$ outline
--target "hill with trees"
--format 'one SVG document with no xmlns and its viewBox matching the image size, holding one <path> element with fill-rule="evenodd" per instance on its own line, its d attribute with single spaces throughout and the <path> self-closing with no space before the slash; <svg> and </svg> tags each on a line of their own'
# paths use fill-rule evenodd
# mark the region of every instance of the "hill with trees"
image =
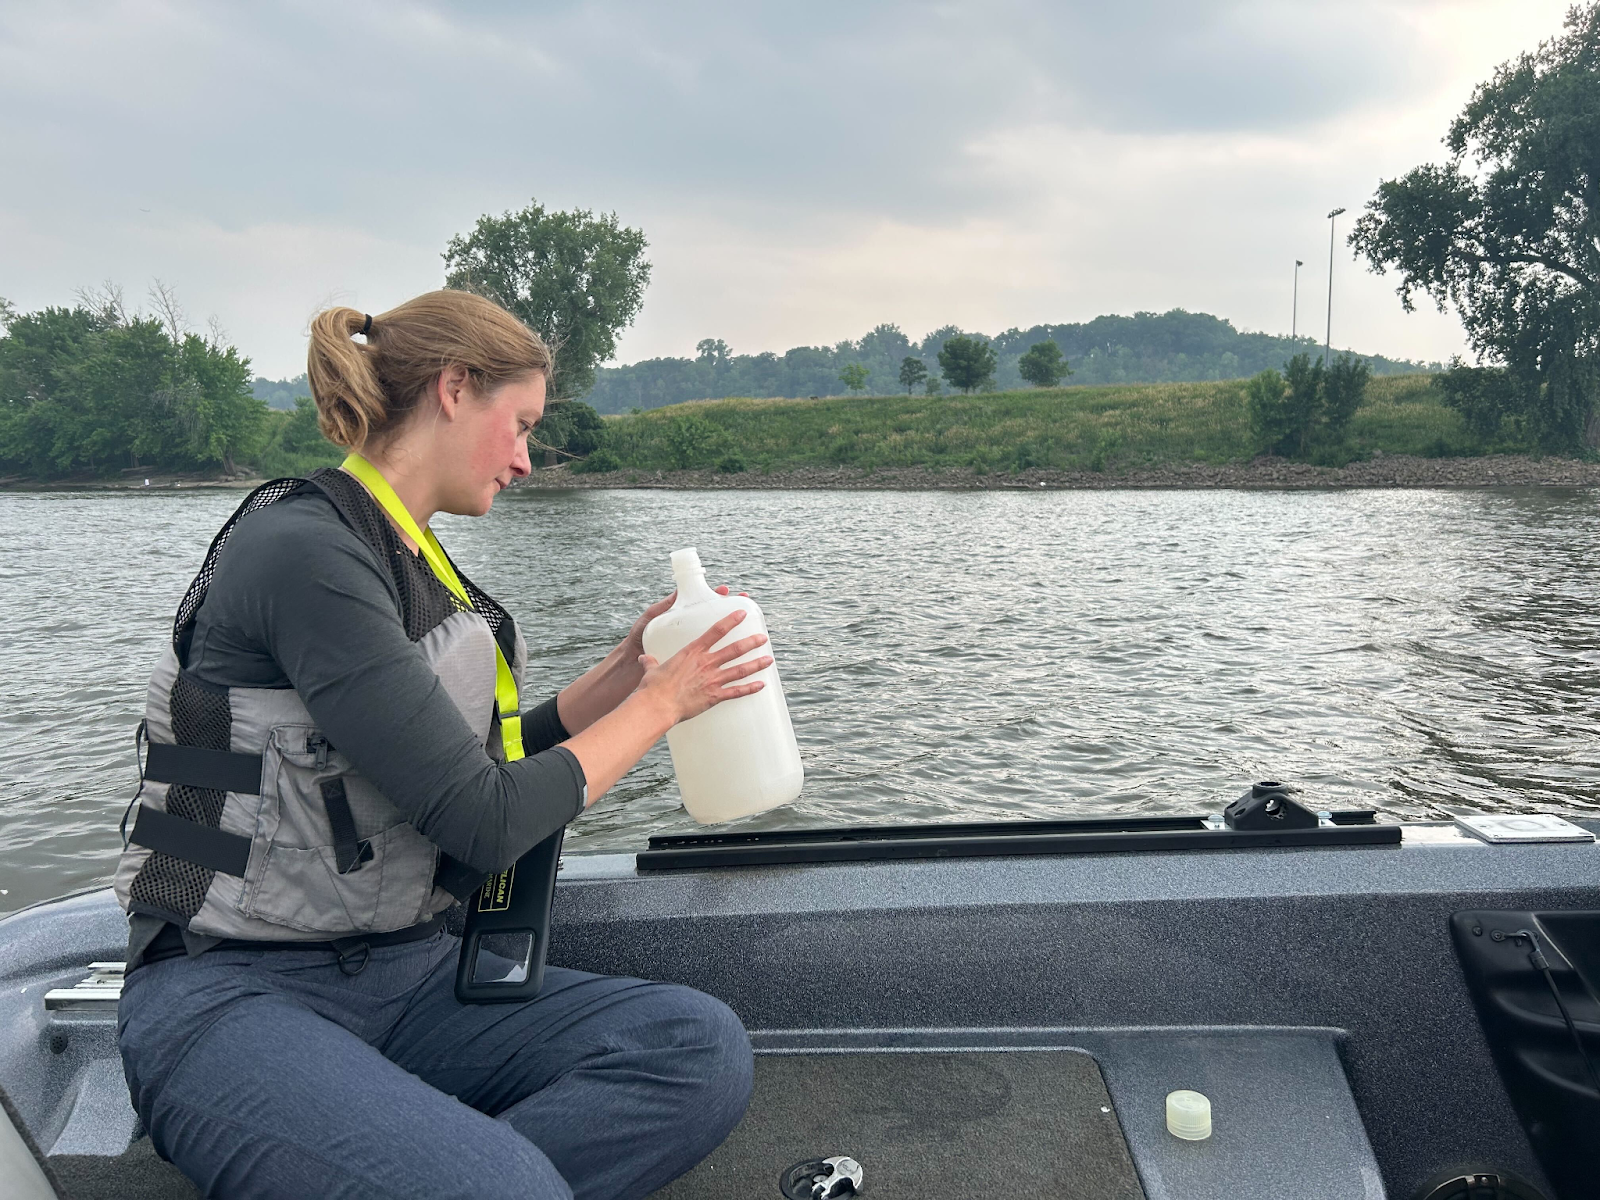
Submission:
<svg viewBox="0 0 1600 1200">
<path fill-rule="evenodd" d="M 700 341 L 695 358 L 658 358 L 624 366 L 599 369 L 587 401 L 600 413 L 621 413 L 695 400 L 739 396 L 763 398 L 842 395 L 849 390 L 840 373 L 854 365 L 865 369 L 864 390 L 873 395 L 905 393 L 904 378 L 928 379 L 936 391 L 948 386 L 939 355 L 952 338 L 965 337 L 988 345 L 996 358 L 988 386 L 1004 390 L 1026 386 L 1022 361 L 1033 347 L 1052 340 L 1066 358 L 1072 384 L 1126 384 L 1240 379 L 1280 367 L 1297 352 L 1320 352 L 1314 340 L 1240 331 L 1222 317 L 1176 309 L 1161 314 L 1142 312 L 1129 316 L 1107 315 L 1079 324 L 1042 324 L 1023 330 L 1013 328 L 990 338 L 948 325 L 914 342 L 893 324 L 879 325 L 857 341 L 738 356 L 720 338 Z M 1438 366 L 1356 354 L 1374 375 L 1413 373 Z M 925 374 L 905 373 L 907 357 L 922 363 Z"/>
<path fill-rule="evenodd" d="M 303 373 L 291 379 L 275 380 L 258 377 L 251 384 L 252 393 L 270 409 L 288 411 L 294 411 L 297 398 L 310 395 L 308 376 Z"/>
<path fill-rule="evenodd" d="M 1267 379 L 1007 390 L 990 393 L 798 399 L 722 399 L 605 418 L 604 447 L 567 469 L 628 483 L 654 472 L 778 473 L 820 467 L 871 471 L 910 468 L 979 475 L 1035 470 L 1100 472 L 1178 464 L 1246 463 L 1260 453 L 1281 450 L 1333 467 L 1380 453 L 1443 457 L 1515 450 L 1515 445 L 1483 442 L 1447 404 L 1432 375 L 1362 377 L 1363 365 L 1341 357 L 1334 386 L 1328 387 L 1318 362 L 1305 370 L 1296 360 L 1275 394 Z"/>
</svg>

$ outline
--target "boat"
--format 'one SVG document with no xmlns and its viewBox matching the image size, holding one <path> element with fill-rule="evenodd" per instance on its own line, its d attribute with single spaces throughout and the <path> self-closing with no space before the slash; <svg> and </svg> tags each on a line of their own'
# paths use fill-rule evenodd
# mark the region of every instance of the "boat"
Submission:
<svg viewBox="0 0 1600 1200">
<path fill-rule="evenodd" d="M 748 1026 L 757 1055 L 755 1094 L 745 1120 L 707 1161 L 657 1194 L 674 1200 L 838 1195 L 1178 1200 L 1567 1200 L 1600 1194 L 1600 1094 L 1588 1058 L 1600 1059 L 1600 822 L 1562 822 L 1580 841 L 1489 843 L 1455 823 L 1378 823 L 1370 812 L 1321 813 L 1297 829 L 1210 815 L 659 836 L 639 853 L 566 854 L 554 896 L 549 961 L 588 970 L 681 982 L 726 1000 Z M 195 1196 L 192 1187 L 152 1151 L 129 1104 L 114 1038 L 126 922 L 108 889 L 43 903 L 0 920 L 0 1077 L 10 1121 L 0 1121 L 0 1180 L 25 1199 Z M 1210 1102 L 1210 1137 L 1187 1139 L 1168 1130 L 1168 1096 L 1198 1091 Z"/>
</svg>

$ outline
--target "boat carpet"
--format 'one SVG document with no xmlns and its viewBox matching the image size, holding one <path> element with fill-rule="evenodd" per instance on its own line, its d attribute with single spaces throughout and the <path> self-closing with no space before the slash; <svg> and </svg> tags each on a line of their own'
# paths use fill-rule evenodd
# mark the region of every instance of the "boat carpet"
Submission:
<svg viewBox="0 0 1600 1200">
<path fill-rule="evenodd" d="M 741 1124 L 706 1161 L 655 1195 L 660 1200 L 779 1200 L 781 1174 L 798 1162 L 848 1154 L 862 1166 L 864 1200 L 923 1200 L 938 1196 L 1070 1197 L 1074 1200 L 1145 1200 L 1100 1071 L 1092 1057 L 1076 1050 L 764 1054 L 757 1057 L 753 1099 Z"/>
<path fill-rule="evenodd" d="M 656 1194 L 658 1200 L 778 1200 L 781 1173 L 801 1161 L 848 1154 L 862 1164 L 865 1200 L 922 1200 L 934 1196 L 1070 1197 L 1074 1200 L 1145 1200 L 1097 1064 L 1078 1050 L 767 1054 L 757 1056 L 753 1099 L 743 1121 L 722 1146 L 690 1173 Z M 199 1194 L 175 1168 L 159 1159 L 144 1137 L 118 1157 L 63 1155 L 48 1159 L 72 1200 L 194 1200 Z"/>
<path fill-rule="evenodd" d="M 199 1200 L 200 1193 L 176 1168 L 158 1157 L 147 1137 L 141 1137 L 119 1156 L 54 1155 L 47 1160 L 60 1181 L 68 1200 Z"/>
</svg>

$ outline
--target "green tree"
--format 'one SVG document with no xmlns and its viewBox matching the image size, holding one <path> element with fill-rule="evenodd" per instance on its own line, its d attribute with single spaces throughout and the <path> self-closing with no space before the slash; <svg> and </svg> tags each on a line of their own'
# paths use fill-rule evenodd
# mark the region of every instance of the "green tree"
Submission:
<svg viewBox="0 0 1600 1200">
<path fill-rule="evenodd" d="M 320 467 L 338 465 L 346 451 L 327 441 L 320 431 L 315 404 L 309 396 L 301 395 L 295 398 L 293 410 L 269 410 L 266 417 L 268 430 L 263 447 L 257 457 L 257 464 L 263 475 L 270 477 L 305 475 Z"/>
<path fill-rule="evenodd" d="M 176 381 L 170 397 L 181 406 L 177 422 L 185 435 L 188 453 L 201 464 L 220 464 L 229 475 L 237 471 L 239 460 L 250 456 L 261 447 L 266 423 L 266 404 L 252 393 L 250 363 L 235 350 L 192 333 L 185 335 L 177 351 Z"/>
<path fill-rule="evenodd" d="M 577 400 L 554 401 L 547 406 L 534 434 L 535 449 L 546 447 L 561 452 L 568 457 L 584 457 L 599 449 L 604 441 L 604 420 L 591 406 Z"/>
<path fill-rule="evenodd" d="M 71 309 L 53 308 L 14 317 L 0 346 L 0 460 L 33 474 L 44 475 L 145 466 L 183 470 L 218 465 L 231 472 L 261 449 L 266 431 L 266 407 L 251 393 L 249 363 L 234 348 L 188 333 L 176 345 L 157 318 L 127 316 L 119 302 Z"/>
<path fill-rule="evenodd" d="M 1281 453 L 1280 448 L 1293 445 L 1292 429 L 1287 402 L 1288 388 L 1282 374 L 1274 369 L 1266 369 L 1250 379 L 1246 386 L 1246 398 L 1252 436 L 1257 447 L 1264 453 Z"/>
<path fill-rule="evenodd" d="M 1600 2 L 1570 9 L 1563 35 L 1499 67 L 1492 80 L 1479 86 L 1444 138 L 1451 156 L 1444 165 L 1426 164 L 1395 180 L 1382 182 L 1353 231 L 1349 243 L 1380 273 L 1392 268 L 1400 274 L 1399 294 L 1408 310 L 1419 291 L 1442 309 L 1454 304 L 1473 347 L 1487 360 L 1505 367 L 1516 386 L 1508 395 L 1521 409 L 1530 434 L 1547 450 L 1570 449 L 1597 441 L 1596 401 L 1600 396 L 1600 122 Z"/>
<path fill-rule="evenodd" d="M 502 304 L 551 342 L 556 354 L 555 395 L 561 399 L 582 396 L 593 387 L 597 365 L 613 357 L 617 334 L 631 323 L 640 308 L 652 267 L 643 257 L 648 244 L 642 231 L 622 226 L 615 214 L 597 215 L 589 211 L 551 212 L 535 201 L 521 211 L 481 217 L 469 235 L 452 237 L 444 253 L 447 286 L 477 292 Z"/>
<path fill-rule="evenodd" d="M 870 370 L 860 363 L 854 363 L 844 366 L 839 373 L 839 379 L 852 394 L 861 392 L 865 390 Z"/>
<path fill-rule="evenodd" d="M 1072 374 L 1058 344 L 1052 339 L 1033 344 L 1018 360 L 1019 372 L 1024 380 L 1037 387 L 1056 387 L 1065 376 Z"/>
<path fill-rule="evenodd" d="M 1336 450 L 1344 443 L 1348 425 L 1364 397 L 1370 371 L 1366 363 L 1346 354 L 1325 370 L 1320 356 L 1314 363 L 1308 354 L 1297 354 L 1287 362 L 1283 373 L 1267 369 L 1254 377 L 1246 384 L 1246 398 L 1253 439 L 1262 452 L 1302 459 L 1311 458 L 1315 452 Z"/>
<path fill-rule="evenodd" d="M 0 458 L 10 466 L 37 475 L 58 474 L 92 465 L 84 460 L 108 442 L 126 442 L 125 416 L 118 401 L 132 402 L 127 390 L 117 388 L 115 362 L 106 363 L 105 336 L 110 326 L 83 306 L 71 309 L 51 308 L 10 318 L 7 337 L 0 342 Z M 92 421 L 93 409 L 106 406 L 114 410 Z M 92 395 L 99 379 L 104 379 L 99 400 Z M 153 383 L 159 387 L 161 373 L 158 365 Z"/>
<path fill-rule="evenodd" d="M 1313 363 L 1307 353 L 1292 356 L 1285 366 L 1284 375 L 1286 386 L 1284 417 L 1290 435 L 1274 448 L 1274 452 L 1297 458 L 1307 458 L 1314 442 L 1317 423 L 1321 414 L 1324 366 L 1320 357 Z"/>
<path fill-rule="evenodd" d="M 708 368 L 721 369 L 727 366 L 732 355 L 731 349 L 724 340 L 706 338 L 696 344 L 697 361 Z"/>
<path fill-rule="evenodd" d="M 1469 367 L 1457 357 L 1438 379 L 1446 404 L 1461 413 L 1470 432 L 1481 440 L 1491 440 L 1500 434 L 1507 417 L 1517 418 L 1527 406 L 1518 395 L 1518 380 L 1507 371 L 1499 368 Z"/>
<path fill-rule="evenodd" d="M 682 412 L 673 415 L 667 423 L 664 438 L 669 454 L 675 466 L 680 469 L 690 469 L 710 466 L 716 459 L 729 450 L 730 439 L 724 429 L 695 412 Z"/>
<path fill-rule="evenodd" d="M 965 394 L 992 382 L 997 363 L 997 354 L 986 339 L 957 334 L 947 339 L 939 351 L 938 360 L 945 379 Z"/>
<path fill-rule="evenodd" d="M 907 356 L 902 359 L 898 377 L 900 382 L 908 394 L 912 393 L 928 374 L 926 365 L 921 359 L 913 356 Z"/>
<path fill-rule="evenodd" d="M 621 459 L 613 452 L 603 447 L 584 458 L 576 461 L 572 466 L 572 470 L 579 473 L 608 473 L 619 469 L 622 465 Z"/>
<path fill-rule="evenodd" d="M 1319 435 L 1325 445 L 1335 445 L 1344 441 L 1351 420 L 1364 399 L 1371 372 L 1367 364 L 1351 355 L 1345 354 L 1338 357 L 1324 373 Z"/>
</svg>

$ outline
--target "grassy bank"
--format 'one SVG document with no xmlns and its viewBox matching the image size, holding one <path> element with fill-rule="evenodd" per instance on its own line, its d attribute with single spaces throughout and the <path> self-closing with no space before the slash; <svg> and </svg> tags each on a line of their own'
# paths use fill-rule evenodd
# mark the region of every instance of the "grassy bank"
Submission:
<svg viewBox="0 0 1600 1200">
<path fill-rule="evenodd" d="M 838 397 L 813 400 L 737 399 L 697 402 L 607 419 L 606 446 L 625 469 L 657 471 L 716 467 L 772 472 L 827 466 L 847 466 L 868 470 L 911 467 L 984 473 L 1021 470 L 1098 471 L 1184 463 L 1245 462 L 1254 456 L 1242 381 L 1037 389 L 971 395 Z M 1431 375 L 1372 378 L 1341 457 L 1359 459 L 1378 452 L 1436 457 L 1475 454 L 1502 448 L 1475 445 L 1458 414 L 1445 407 Z"/>
</svg>

